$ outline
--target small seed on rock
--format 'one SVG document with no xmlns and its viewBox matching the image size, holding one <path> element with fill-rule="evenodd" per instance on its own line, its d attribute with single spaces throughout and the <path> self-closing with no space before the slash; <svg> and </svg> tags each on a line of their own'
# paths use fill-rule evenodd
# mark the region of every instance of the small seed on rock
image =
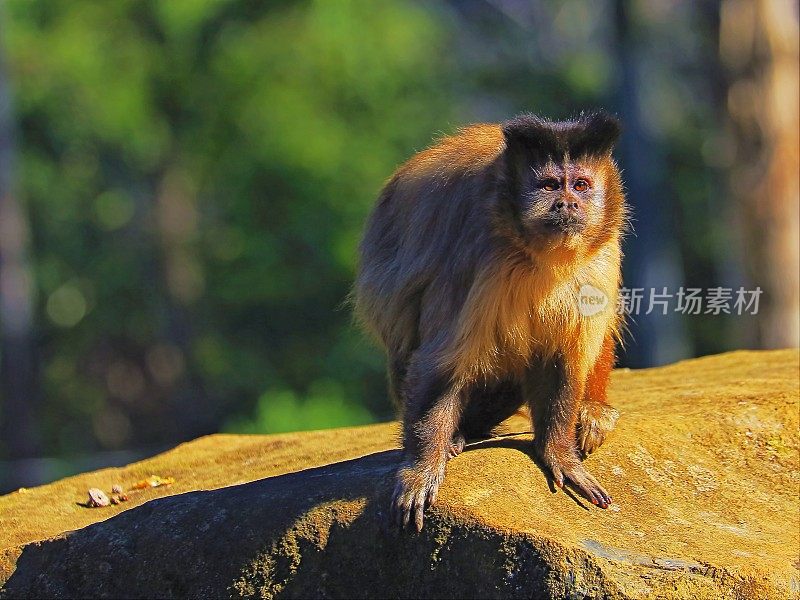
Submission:
<svg viewBox="0 0 800 600">
<path fill-rule="evenodd" d="M 101 490 L 97 488 L 90 488 L 88 491 L 88 505 L 92 507 L 101 507 L 108 506 L 110 503 L 108 496 Z"/>
<path fill-rule="evenodd" d="M 112 487 L 112 493 L 117 494 L 121 494 L 123 491 L 123 487 L 119 484 L 114 484 Z"/>
</svg>

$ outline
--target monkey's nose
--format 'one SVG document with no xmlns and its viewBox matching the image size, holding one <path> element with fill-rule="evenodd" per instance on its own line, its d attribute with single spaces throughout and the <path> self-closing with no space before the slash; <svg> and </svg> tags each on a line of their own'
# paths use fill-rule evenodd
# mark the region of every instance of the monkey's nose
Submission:
<svg viewBox="0 0 800 600">
<path fill-rule="evenodd" d="M 578 202 L 576 201 L 567 202 L 563 200 L 558 200 L 553 206 L 553 210 L 564 210 L 566 209 L 574 211 L 578 210 L 579 206 Z"/>
</svg>

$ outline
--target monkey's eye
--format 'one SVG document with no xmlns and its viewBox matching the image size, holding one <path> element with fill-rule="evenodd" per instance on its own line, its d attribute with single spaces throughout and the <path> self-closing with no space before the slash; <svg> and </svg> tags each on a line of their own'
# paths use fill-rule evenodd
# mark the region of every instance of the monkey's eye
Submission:
<svg viewBox="0 0 800 600">
<path fill-rule="evenodd" d="M 541 188 L 547 191 L 554 191 L 560 188 L 560 183 L 557 179 L 553 178 L 549 178 L 544 180 L 541 184 Z"/>
<path fill-rule="evenodd" d="M 579 179 L 575 181 L 574 186 L 573 186 L 575 190 L 579 192 L 583 192 L 589 189 L 589 184 L 587 180 L 583 179 Z"/>
</svg>

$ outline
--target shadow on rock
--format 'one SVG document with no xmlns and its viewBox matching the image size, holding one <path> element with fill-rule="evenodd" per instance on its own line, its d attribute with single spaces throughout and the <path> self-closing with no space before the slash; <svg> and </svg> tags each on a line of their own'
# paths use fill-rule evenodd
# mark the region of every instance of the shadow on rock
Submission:
<svg viewBox="0 0 800 600">
<path fill-rule="evenodd" d="M 393 473 L 399 459 L 399 451 L 387 451 L 352 460 L 216 490 L 192 492 L 151 501 L 108 520 L 51 540 L 27 546 L 18 560 L 16 570 L 2 590 L 3 597 L 275 597 L 548 597 L 548 566 L 528 538 L 502 535 L 477 525 L 454 521 L 433 509 L 421 535 L 388 527 L 388 507 Z M 517 448 L 516 440 L 489 440 L 480 443 L 503 443 Z M 599 577 L 600 569 L 587 565 Z"/>
</svg>

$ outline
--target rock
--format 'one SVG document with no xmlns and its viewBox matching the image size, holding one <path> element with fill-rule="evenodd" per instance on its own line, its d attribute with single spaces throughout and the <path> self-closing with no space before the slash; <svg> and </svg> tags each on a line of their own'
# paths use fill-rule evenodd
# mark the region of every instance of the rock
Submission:
<svg viewBox="0 0 800 600">
<path fill-rule="evenodd" d="M 1 597 L 450 597 L 786 599 L 800 597 L 798 470 L 800 353 L 789 351 L 735 352 L 642 371 L 615 371 L 610 398 L 621 414 L 617 432 L 586 464 L 616 499 L 610 510 L 602 511 L 565 492 L 551 493 L 545 476 L 529 456 L 530 435 L 509 434 L 470 445 L 450 463 L 437 507 L 431 510 L 422 534 L 385 528 L 392 474 L 398 460 L 396 424 L 272 436 L 208 436 L 124 469 L 108 469 L 0 497 L 0 575 Z M 88 481 L 108 488 L 115 481 L 127 486 L 151 473 L 175 477 L 174 485 L 142 491 L 124 504 L 97 511 L 81 507 Z M 506 431 L 528 431 L 527 423 L 519 417 L 506 423 Z"/>
<path fill-rule="evenodd" d="M 88 491 L 88 495 L 87 506 L 96 508 L 108 506 L 110 503 L 108 496 L 101 490 L 97 488 L 90 488 Z"/>
</svg>

